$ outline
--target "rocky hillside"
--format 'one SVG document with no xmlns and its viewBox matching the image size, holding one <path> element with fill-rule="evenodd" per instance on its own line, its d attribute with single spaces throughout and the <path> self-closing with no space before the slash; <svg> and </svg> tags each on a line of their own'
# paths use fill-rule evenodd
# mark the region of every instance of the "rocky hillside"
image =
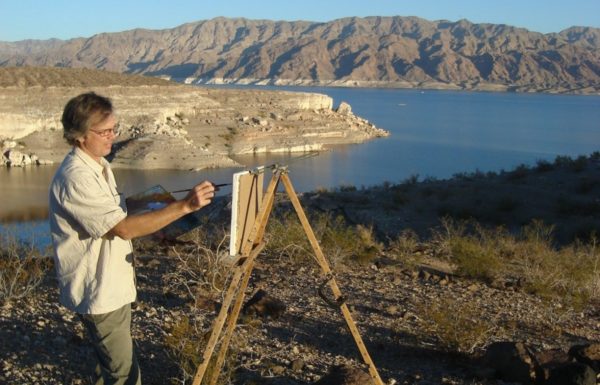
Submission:
<svg viewBox="0 0 600 385">
<path fill-rule="evenodd" d="M 0 70 L 0 165 L 18 166 L 32 163 L 32 153 L 39 163 L 57 162 L 63 158 L 68 148 L 62 137 L 60 118 L 64 105 L 73 96 L 91 90 L 111 98 L 116 108 L 122 132 L 113 148 L 112 160 L 114 167 L 153 169 L 199 169 L 213 167 L 230 167 L 238 164 L 229 157 L 233 155 L 272 152 L 322 150 L 326 145 L 362 142 L 388 133 L 352 113 L 350 106 L 344 103 L 334 110 L 332 97 L 320 94 L 248 90 L 208 89 L 180 84 L 150 77 L 127 75 L 87 69 L 13 67 Z"/>
<path fill-rule="evenodd" d="M 119 33 L 103 33 L 91 37 L 68 40 L 26 41 L 0 44 L 0 66 L 40 65 L 45 66 L 97 68 L 120 72 L 161 76 L 200 82 L 230 82 L 310 85 L 380 86 L 589 93 L 600 92 L 600 28 L 573 27 L 558 33 L 543 34 L 506 25 L 476 24 L 466 21 L 429 21 L 414 17 L 390 17 L 345 18 L 324 23 L 301 21 L 294 22 L 219 18 L 186 24 L 173 29 L 157 30 L 138 29 Z"/>
</svg>

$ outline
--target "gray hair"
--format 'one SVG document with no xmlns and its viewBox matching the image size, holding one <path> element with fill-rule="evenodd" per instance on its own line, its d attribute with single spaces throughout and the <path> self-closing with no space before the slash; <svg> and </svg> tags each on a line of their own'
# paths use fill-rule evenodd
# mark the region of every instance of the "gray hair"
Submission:
<svg viewBox="0 0 600 385">
<path fill-rule="evenodd" d="M 77 96 L 68 101 L 64 109 L 61 121 L 63 126 L 63 138 L 71 145 L 77 145 L 77 139 L 84 135 L 90 127 L 103 121 L 113 112 L 112 102 L 108 98 L 98 95 L 93 92 L 89 92 Z"/>
</svg>

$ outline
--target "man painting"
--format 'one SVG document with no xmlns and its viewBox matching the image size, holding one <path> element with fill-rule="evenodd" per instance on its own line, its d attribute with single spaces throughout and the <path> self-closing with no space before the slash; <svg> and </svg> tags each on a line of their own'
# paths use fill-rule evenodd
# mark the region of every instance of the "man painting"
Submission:
<svg viewBox="0 0 600 385">
<path fill-rule="evenodd" d="M 96 384 L 141 384 L 140 374 L 131 336 L 131 304 L 136 297 L 131 239 L 153 233 L 174 221 L 209 204 L 214 195 L 214 186 L 208 180 L 196 185 L 184 199 L 174 202 L 159 210 L 136 215 L 127 215 L 122 196 L 118 194 L 114 177 L 109 164 L 103 157 L 109 154 L 116 135 L 116 117 L 110 100 L 94 93 L 86 93 L 75 97 L 66 104 L 62 116 L 63 136 L 73 147 L 58 169 L 51 184 L 49 194 L 50 222 L 61 303 L 79 315 L 90 335 L 98 361 Z"/>
</svg>

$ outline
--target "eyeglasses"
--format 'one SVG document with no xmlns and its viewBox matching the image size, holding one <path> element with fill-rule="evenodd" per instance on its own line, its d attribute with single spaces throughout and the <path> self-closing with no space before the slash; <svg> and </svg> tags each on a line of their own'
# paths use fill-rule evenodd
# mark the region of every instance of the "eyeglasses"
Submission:
<svg viewBox="0 0 600 385">
<path fill-rule="evenodd" d="M 107 129 L 99 131 L 95 130 L 88 130 L 98 135 L 103 138 L 108 138 L 112 133 L 114 136 L 118 136 L 120 134 L 121 130 L 119 125 L 115 125 L 115 127 L 111 129 Z"/>
</svg>

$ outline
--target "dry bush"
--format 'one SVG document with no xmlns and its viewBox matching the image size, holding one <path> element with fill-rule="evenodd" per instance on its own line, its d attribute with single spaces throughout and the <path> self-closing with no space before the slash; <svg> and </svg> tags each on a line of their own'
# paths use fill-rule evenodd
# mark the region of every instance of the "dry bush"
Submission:
<svg viewBox="0 0 600 385">
<path fill-rule="evenodd" d="M 197 302 L 201 296 L 217 296 L 222 295 L 229 282 L 233 271 L 227 247 L 229 238 L 221 232 L 209 234 L 205 230 L 198 229 L 188 236 L 188 243 L 182 248 L 173 247 L 171 251 L 176 260 L 176 268 L 162 277 L 168 289 L 173 291 L 182 290 L 192 299 L 196 302 L 190 313 L 199 311 Z M 203 317 L 183 316 L 173 327 L 165 338 L 165 343 L 169 356 L 177 363 L 181 370 L 181 378 L 173 380 L 176 383 L 186 384 L 190 383 L 200 363 L 211 332 L 200 321 Z M 241 336 L 237 335 L 232 340 L 217 384 L 232 384 L 235 375 L 238 347 L 245 343 Z M 210 378 L 214 369 L 214 362 L 210 363 L 204 378 Z"/>
<path fill-rule="evenodd" d="M 225 288 L 232 270 L 229 263 L 228 236 L 222 235 L 216 235 L 210 236 L 202 230 L 196 230 L 193 234 L 191 241 L 183 250 L 173 247 L 172 251 L 176 260 L 176 268 L 164 275 L 163 279 L 166 288 L 174 292 L 182 290 L 191 298 L 198 301 L 199 294 L 208 293 L 212 294 L 221 293 Z M 217 238 L 221 239 L 217 242 L 211 242 Z"/>
<path fill-rule="evenodd" d="M 382 245 L 376 241 L 372 228 L 360 225 L 354 226 L 348 225 L 342 216 L 334 217 L 328 214 L 315 214 L 309 220 L 313 231 L 325 256 L 333 263 L 352 260 L 362 263 L 367 263 L 382 251 Z M 298 261 L 305 260 L 314 256 L 314 252 L 309 242 L 303 227 L 294 213 L 288 213 L 279 218 L 271 218 L 266 234 L 267 244 L 267 252 L 291 258 Z"/>
<path fill-rule="evenodd" d="M 462 276 L 489 281 L 500 275 L 503 267 L 501 258 L 504 253 L 504 233 L 501 229 L 487 230 L 479 225 L 464 221 L 456 222 L 450 219 L 443 219 L 442 224 L 442 230 L 435 233 L 438 255 L 448 259 L 456 265 L 456 272 Z"/>
<path fill-rule="evenodd" d="M 556 248 L 553 244 L 553 227 L 536 220 L 524 227 L 519 235 L 512 235 L 503 228 L 487 229 L 475 223 L 454 221 L 445 218 L 441 231 L 436 231 L 434 243 L 438 256 L 448 259 L 456 265 L 456 272 L 462 276 L 488 281 L 498 278 L 511 276 L 522 282 L 526 290 L 543 298 L 558 300 L 571 306 L 583 306 L 591 301 L 600 299 L 600 252 L 597 239 L 593 235 L 589 242 L 577 242 L 562 248 Z"/>
<path fill-rule="evenodd" d="M 600 252 L 597 239 L 593 236 L 588 243 L 576 242 L 560 249 L 555 249 L 552 245 L 552 229 L 539 221 L 535 221 L 524 229 L 524 236 L 517 251 L 519 258 L 519 273 L 523 276 L 527 290 L 544 298 L 554 298 L 575 306 L 583 306 L 591 300 L 600 299 Z"/>
<path fill-rule="evenodd" d="M 0 234 L 0 303 L 4 303 L 31 295 L 42 282 L 47 272 L 52 266 L 52 259 L 40 255 L 40 251 L 33 246 L 29 246 L 18 241 L 15 237 L 8 234 Z"/>
<path fill-rule="evenodd" d="M 442 348 L 451 351 L 455 351 L 463 353 L 472 353 L 478 348 L 484 346 L 492 335 L 492 331 L 496 328 L 492 322 L 482 318 L 480 309 L 472 307 L 467 303 L 462 303 L 454 299 L 446 298 L 439 303 L 433 303 L 421 304 L 416 310 L 421 320 L 421 326 L 425 332 L 436 337 Z"/>
<path fill-rule="evenodd" d="M 172 380 L 174 384 L 188 384 L 192 382 L 198 367 L 201 363 L 203 354 L 210 336 L 210 331 L 206 332 L 202 325 L 190 320 L 190 318 L 184 316 L 175 325 L 165 338 L 165 343 L 168 355 L 178 364 L 181 370 L 181 378 Z M 217 384 L 222 385 L 234 383 L 235 375 L 237 368 L 238 347 L 247 342 L 237 336 L 231 342 L 221 371 L 218 379 Z M 205 372 L 204 379 L 211 378 L 215 369 L 214 364 L 214 360 L 218 352 L 218 346 L 210 363 Z"/>
<path fill-rule="evenodd" d="M 403 263 L 409 267 L 415 267 L 420 262 L 416 252 L 420 247 L 420 241 L 417 233 L 409 229 L 405 229 L 394 239 L 389 243 L 388 252 L 391 257 Z"/>
</svg>

